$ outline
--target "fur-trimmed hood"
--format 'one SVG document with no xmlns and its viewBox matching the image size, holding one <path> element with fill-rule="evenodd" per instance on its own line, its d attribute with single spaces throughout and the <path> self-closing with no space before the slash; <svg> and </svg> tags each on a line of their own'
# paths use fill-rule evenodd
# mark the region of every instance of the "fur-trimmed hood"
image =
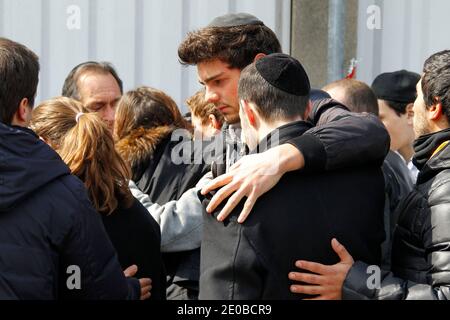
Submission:
<svg viewBox="0 0 450 320">
<path fill-rule="evenodd" d="M 161 126 L 156 128 L 146 129 L 142 127 L 133 130 L 126 136 L 116 143 L 116 149 L 122 157 L 131 167 L 134 175 L 136 168 L 138 168 L 149 161 L 153 155 L 156 149 L 160 144 L 163 141 L 176 129 L 174 126 Z"/>
</svg>

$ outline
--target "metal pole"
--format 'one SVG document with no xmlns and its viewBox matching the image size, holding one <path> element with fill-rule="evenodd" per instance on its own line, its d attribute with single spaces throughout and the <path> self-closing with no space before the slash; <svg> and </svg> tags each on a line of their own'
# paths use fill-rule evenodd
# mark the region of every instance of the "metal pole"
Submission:
<svg viewBox="0 0 450 320">
<path fill-rule="evenodd" d="M 345 27 L 346 5 L 346 0 L 329 0 L 329 8 L 328 39 L 328 83 L 344 78 L 344 58 L 345 50 L 344 52 Z"/>
</svg>

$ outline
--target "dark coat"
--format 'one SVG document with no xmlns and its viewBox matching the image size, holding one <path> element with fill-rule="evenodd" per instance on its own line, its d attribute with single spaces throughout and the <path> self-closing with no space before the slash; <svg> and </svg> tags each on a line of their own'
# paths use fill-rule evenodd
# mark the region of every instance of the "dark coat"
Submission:
<svg viewBox="0 0 450 320">
<path fill-rule="evenodd" d="M 118 142 L 117 149 L 124 158 L 132 164 L 133 178 L 140 190 L 149 195 L 152 202 L 162 205 L 170 201 L 179 199 L 185 191 L 194 187 L 201 178 L 210 170 L 210 166 L 203 162 L 202 148 L 197 147 L 204 146 L 193 142 L 187 132 L 182 132 L 177 139 L 172 140 L 173 127 L 156 127 L 158 128 L 146 129 L 140 128 L 133 131 L 126 137 Z M 186 299 L 197 298 L 198 292 L 199 267 L 200 261 L 200 248 L 194 250 L 179 252 L 163 253 L 163 258 L 167 273 L 167 299 Z M 178 157 L 179 164 L 174 162 L 174 156 Z"/>
<path fill-rule="evenodd" d="M 148 300 L 165 300 L 166 276 L 160 248 L 161 240 L 160 229 L 158 224 L 138 200 L 135 200 L 133 204 L 130 208 L 119 207 L 111 215 L 102 215 L 104 226 L 118 255 L 119 261 L 123 270 L 134 264 L 138 266 L 138 270 L 135 276 L 137 278 L 152 278 L 152 283 L 151 298 Z"/>
<path fill-rule="evenodd" d="M 344 283 L 343 298 L 352 299 L 425 299 L 450 300 L 450 146 L 448 145 L 432 158 L 430 153 L 425 159 L 430 159 L 422 166 L 417 166 L 420 170 L 417 183 L 412 191 L 400 204 L 398 210 L 398 222 L 394 232 L 392 251 L 392 263 L 391 270 L 381 270 L 379 288 L 370 288 L 362 285 L 368 280 L 367 267 L 367 261 L 357 261 L 350 270 Z M 429 135 L 430 141 L 427 148 L 433 151 L 437 149 L 442 142 L 450 140 L 450 133 L 445 131 Z"/>
<path fill-rule="evenodd" d="M 402 200 L 410 193 L 414 185 L 409 173 L 409 170 L 401 156 L 390 150 L 384 162 L 383 161 L 382 169 L 385 182 L 385 200 L 384 219 L 386 238 L 382 245 L 382 266 L 385 268 L 390 268 L 391 260 L 391 255 L 392 237 L 398 218 L 398 211 L 397 209 Z"/>
<path fill-rule="evenodd" d="M 336 263 L 338 258 L 331 248 L 331 238 L 336 237 L 358 257 L 363 257 L 374 263 L 379 263 L 381 256 L 380 245 L 384 238 L 383 217 L 384 191 L 384 181 L 379 165 L 375 164 L 351 169 L 319 174 L 309 174 L 299 171 L 285 174 L 274 188 L 259 198 L 246 222 L 242 224 L 237 224 L 237 218 L 242 209 L 242 202 L 223 223 L 216 221 L 218 211 L 212 215 L 204 214 L 205 220 L 201 256 L 200 299 L 299 299 L 298 295 L 290 294 L 288 273 L 293 270 L 296 259 L 305 259 L 327 264 Z M 296 122 L 279 128 L 279 136 L 280 144 L 301 135 L 311 127 L 306 122 Z M 260 143 L 260 152 L 265 150 L 264 143 Z M 208 200 L 204 200 L 204 205 L 208 205 Z"/>
<path fill-rule="evenodd" d="M 26 129 L 9 127 L 0 123 L 0 299 L 55 299 L 59 298 L 88 299 L 136 299 L 140 297 L 140 288 L 137 278 L 126 279 L 119 263 L 114 249 L 103 226 L 100 216 L 91 205 L 84 186 L 81 181 L 74 177 L 58 155 L 32 132 Z M 66 282 L 72 273 L 67 274 L 68 266 L 77 265 L 81 272 L 81 290 L 68 290 Z"/>
</svg>

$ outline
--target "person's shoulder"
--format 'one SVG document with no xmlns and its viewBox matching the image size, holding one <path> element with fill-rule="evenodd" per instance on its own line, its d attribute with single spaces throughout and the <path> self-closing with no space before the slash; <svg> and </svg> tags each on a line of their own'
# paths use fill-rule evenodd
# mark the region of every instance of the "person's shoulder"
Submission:
<svg viewBox="0 0 450 320">
<path fill-rule="evenodd" d="M 112 217 L 116 216 L 120 219 L 126 219 L 131 224 L 133 224 L 137 232 L 142 232 L 148 235 L 153 234 L 160 237 L 160 228 L 157 222 L 143 205 L 135 198 L 134 198 L 131 206 L 127 208 L 120 206 L 112 215 Z"/>
</svg>

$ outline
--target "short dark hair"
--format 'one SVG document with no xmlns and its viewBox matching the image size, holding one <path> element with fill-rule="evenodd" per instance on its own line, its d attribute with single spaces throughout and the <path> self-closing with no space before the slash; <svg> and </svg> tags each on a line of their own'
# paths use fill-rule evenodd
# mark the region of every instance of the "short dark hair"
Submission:
<svg viewBox="0 0 450 320">
<path fill-rule="evenodd" d="M 245 68 L 241 73 L 238 89 L 239 98 L 254 103 L 258 108 L 259 113 L 264 120 L 268 122 L 272 122 L 276 120 L 289 120 L 300 116 L 301 118 L 304 114 L 309 102 L 309 94 L 305 96 L 298 96 L 283 91 L 269 84 L 260 74 L 257 69 L 254 63 Z"/>
<path fill-rule="evenodd" d="M 425 105 L 428 107 L 436 103 L 436 98 L 442 105 L 444 114 L 446 115 L 448 121 L 450 122 L 450 50 L 444 50 L 432 55 L 425 61 L 423 70 L 422 83 L 423 99 L 424 97 Z"/>
<path fill-rule="evenodd" d="M 269 54 L 281 52 L 281 46 L 277 37 L 271 29 L 264 25 L 241 25 L 243 26 L 223 27 L 206 27 L 197 31 L 189 33 L 186 38 L 179 47 L 178 52 L 180 63 L 188 65 L 196 65 L 201 62 L 215 59 L 219 59 L 228 64 L 233 68 L 243 69 L 254 61 L 255 56 L 259 53 Z"/>
<path fill-rule="evenodd" d="M 378 116 L 379 114 L 378 100 L 375 94 L 371 88 L 365 83 L 354 79 L 343 79 L 330 83 L 324 87 L 325 92 L 334 88 L 341 88 L 345 93 L 345 101 L 340 101 L 353 112 L 359 113 L 366 112 L 374 114 Z"/>
<path fill-rule="evenodd" d="M 14 115 L 19 107 L 20 103 L 24 98 L 28 99 L 29 106 L 33 107 L 39 79 L 39 69 L 40 69 L 38 56 L 28 48 L 21 44 L 5 38 L 0 38 L 0 122 L 7 124 L 11 124 Z"/>
<path fill-rule="evenodd" d="M 402 115 L 406 114 L 406 110 L 407 106 L 411 103 L 395 102 L 395 101 L 383 100 L 399 117 Z"/>
<path fill-rule="evenodd" d="M 101 62 L 89 61 L 80 64 L 73 68 L 68 75 L 65 80 L 62 91 L 62 96 L 72 98 L 76 100 L 80 100 L 81 98 L 79 94 L 78 81 L 80 76 L 88 72 L 94 72 L 104 74 L 110 74 L 114 77 L 117 82 L 120 89 L 121 94 L 123 94 L 123 83 L 112 64 L 107 62 Z"/>
</svg>

